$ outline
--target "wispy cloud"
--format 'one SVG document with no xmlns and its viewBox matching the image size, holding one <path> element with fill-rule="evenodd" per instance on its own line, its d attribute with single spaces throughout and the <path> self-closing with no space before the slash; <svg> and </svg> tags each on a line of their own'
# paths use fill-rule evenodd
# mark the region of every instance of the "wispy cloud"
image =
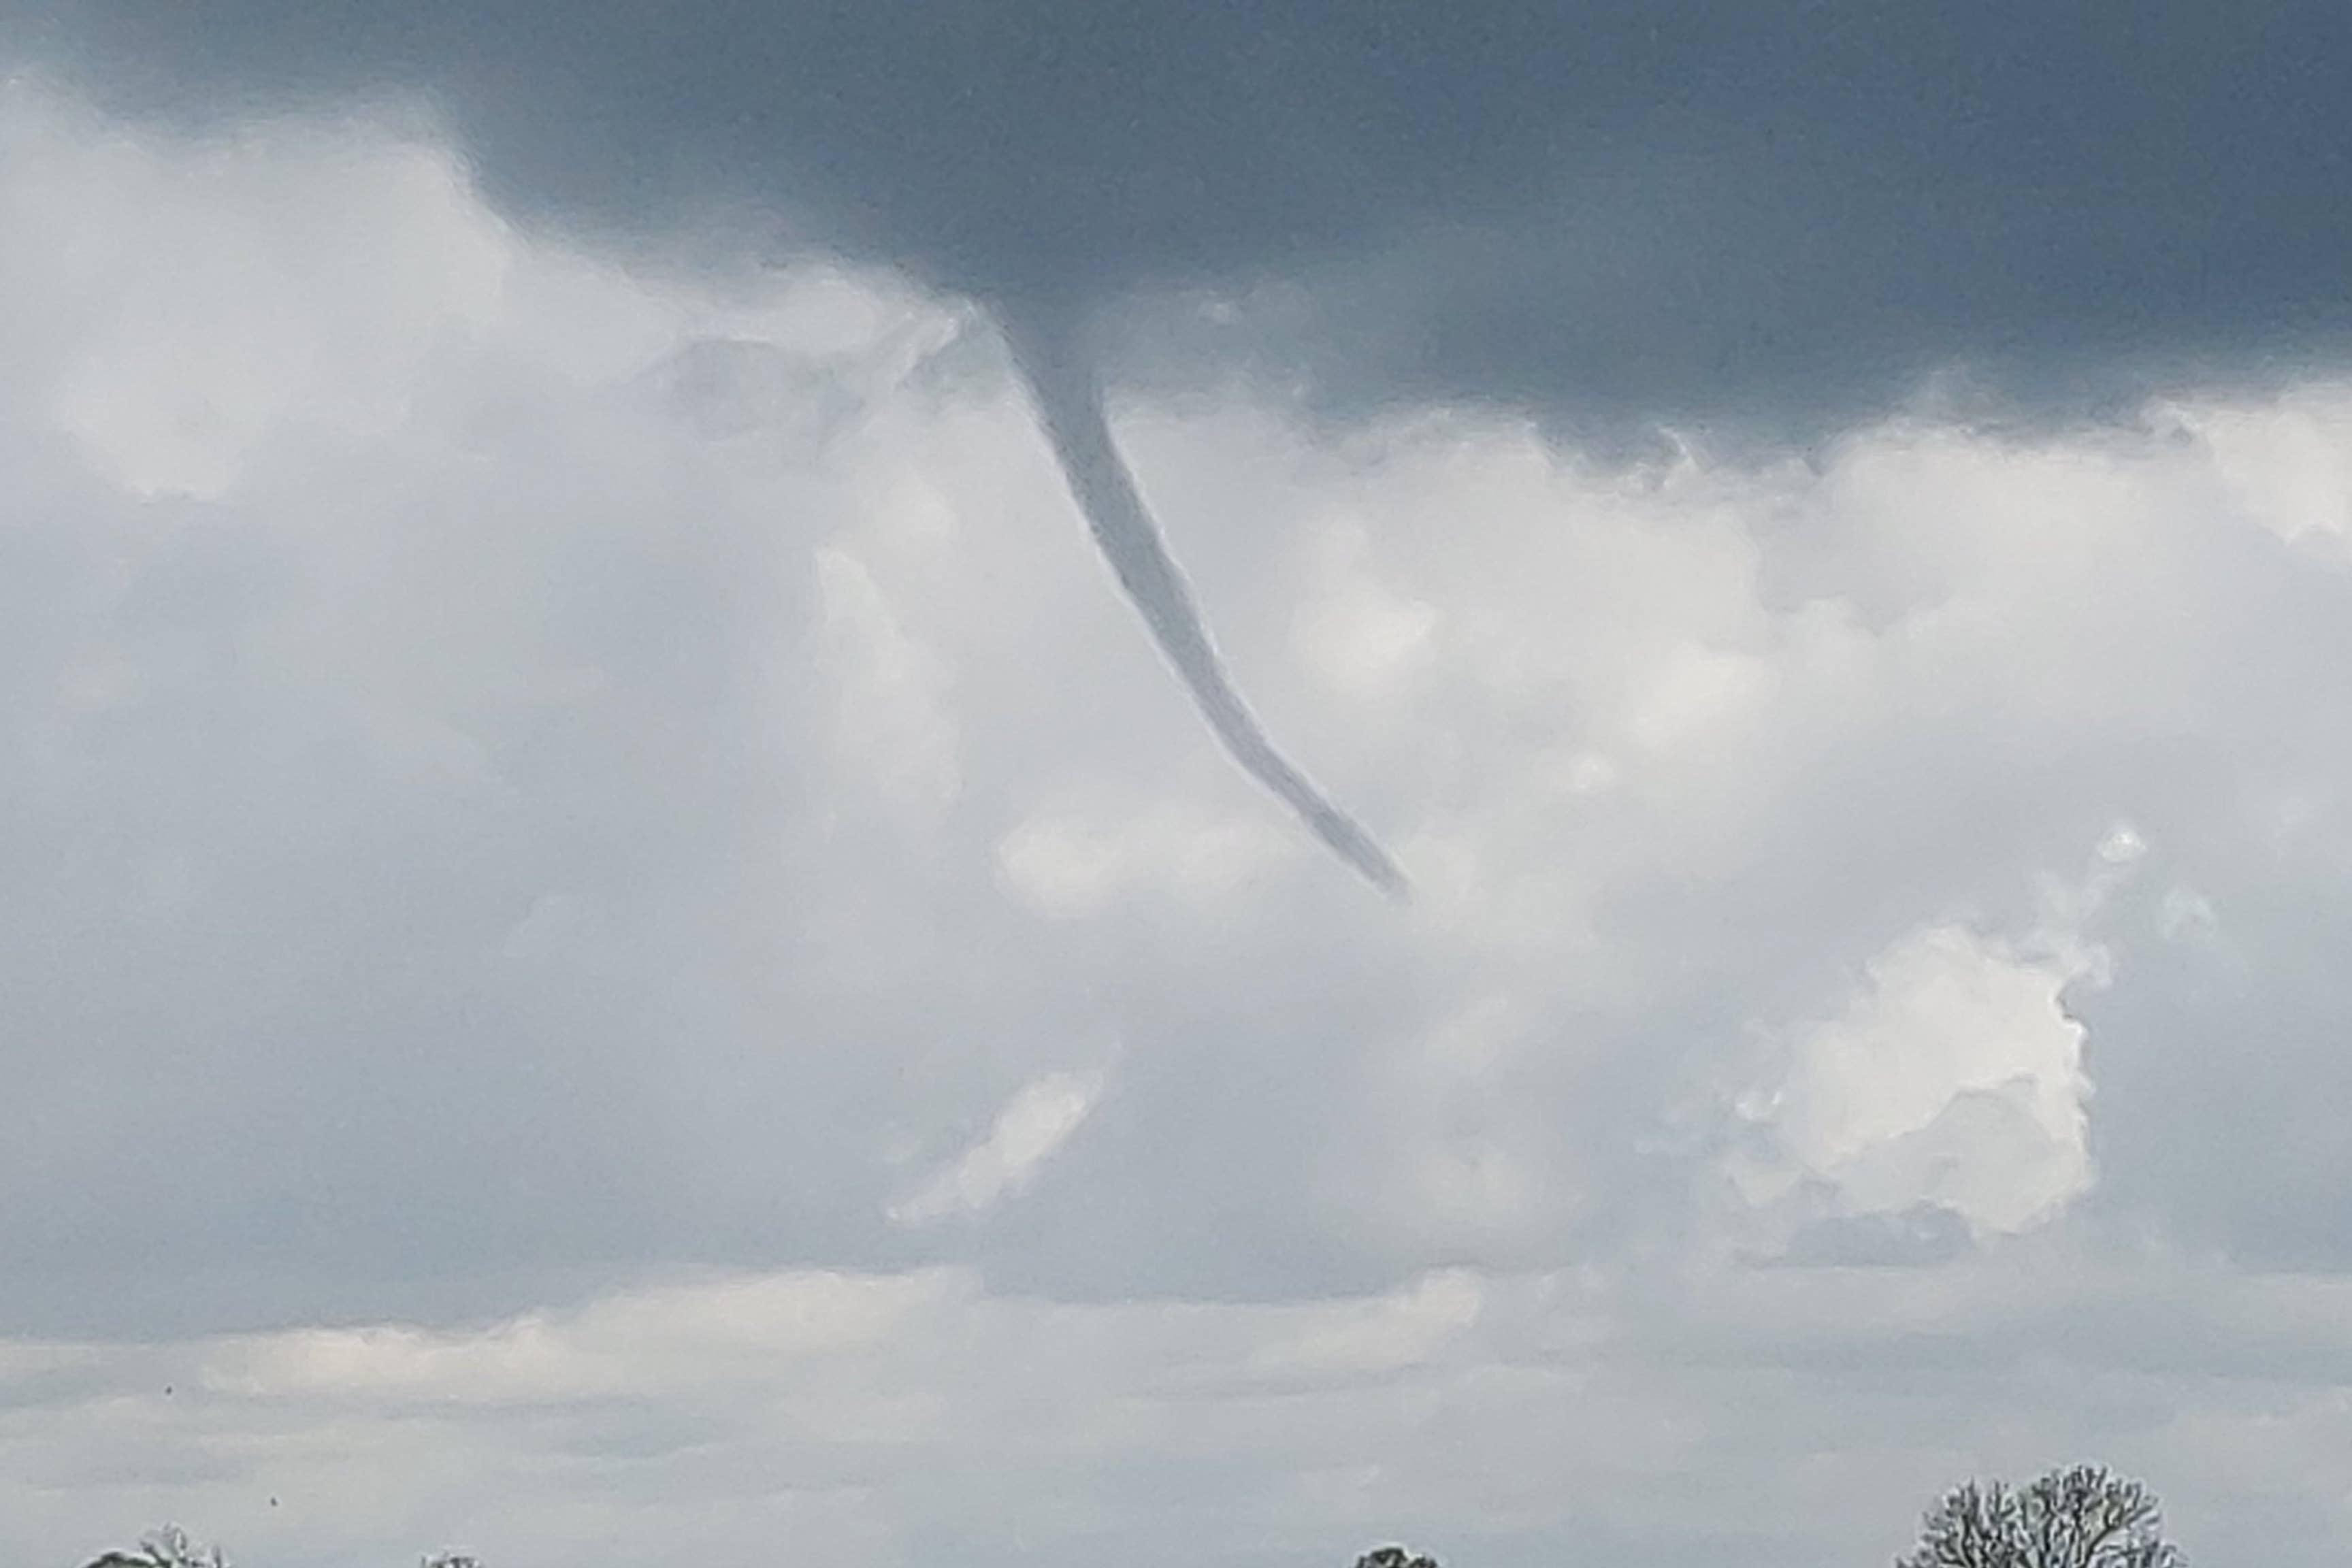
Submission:
<svg viewBox="0 0 2352 1568">
<path fill-rule="evenodd" d="M 1045 1165 L 1089 1116 L 1103 1092 L 1105 1079 L 1101 1073 L 1055 1073 L 1023 1087 L 1000 1110 L 988 1134 L 887 1213 L 898 1225 L 921 1225 L 957 1215 L 976 1215 L 1024 1191 Z"/>
</svg>

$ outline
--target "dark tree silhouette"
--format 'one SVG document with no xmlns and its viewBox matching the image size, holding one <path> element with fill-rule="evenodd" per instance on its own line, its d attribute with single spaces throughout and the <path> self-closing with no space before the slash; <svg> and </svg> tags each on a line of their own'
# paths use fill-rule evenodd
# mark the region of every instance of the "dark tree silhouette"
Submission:
<svg viewBox="0 0 2352 1568">
<path fill-rule="evenodd" d="M 143 1538 L 134 1552 L 110 1551 L 87 1564 L 85 1568 L 228 1568 L 227 1559 L 218 1546 L 202 1547 L 177 1525 L 167 1525 Z M 466 1553 L 445 1552 L 420 1558 L 420 1568 L 483 1568 L 479 1559 Z"/>
<path fill-rule="evenodd" d="M 134 1552 L 110 1551 L 92 1562 L 86 1568 L 227 1568 L 227 1560 L 219 1546 L 201 1547 L 179 1526 L 168 1524 L 143 1538 Z"/>
<path fill-rule="evenodd" d="M 1412 1553 L 1402 1545 L 1391 1544 L 1379 1547 L 1364 1553 L 1358 1560 L 1355 1568 L 1439 1568 L 1437 1562 L 1428 1555 Z"/>
<path fill-rule="evenodd" d="M 1949 1492 L 1926 1515 L 1919 1545 L 1896 1561 L 1895 1568 L 2187 1568 L 2180 1550 L 2162 1538 L 2160 1508 L 2156 1497 L 2139 1482 L 2116 1476 L 2101 1467 L 2086 1465 L 2052 1471 L 2021 1487 L 1971 1481 Z"/>
</svg>

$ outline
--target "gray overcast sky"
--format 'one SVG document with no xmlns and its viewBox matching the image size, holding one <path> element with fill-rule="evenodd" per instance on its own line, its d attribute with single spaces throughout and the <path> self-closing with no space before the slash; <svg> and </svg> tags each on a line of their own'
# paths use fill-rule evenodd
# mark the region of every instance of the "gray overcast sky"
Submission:
<svg viewBox="0 0 2352 1568">
<path fill-rule="evenodd" d="M 352 1566 L 448 1542 L 519 1568 L 605 1553 L 685 1563 L 787 1539 L 848 1562 L 1340 1561 L 1391 1535 L 1481 1564 L 1885 1562 L 1939 1486 L 2092 1457 L 2147 1474 L 2202 1555 L 2333 1563 L 2352 1524 L 2352 1054 L 2344 1047 L 2352 892 L 2352 368 L 2344 356 L 2352 17 L 2341 5 L 903 5 L 387 7 L 0 2 L 0 1557 L 67 1562 L 175 1517 L 254 1565 Z M 1412 905 L 1370 897 L 1219 755 L 1094 556 L 986 308 L 1009 300 L 1089 323 L 1127 452 L 1268 727 L 1406 866 Z"/>
</svg>

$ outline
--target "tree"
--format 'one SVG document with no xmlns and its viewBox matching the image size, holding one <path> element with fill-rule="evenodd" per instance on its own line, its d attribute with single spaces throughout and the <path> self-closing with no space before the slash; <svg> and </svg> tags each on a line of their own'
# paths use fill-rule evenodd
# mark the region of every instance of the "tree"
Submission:
<svg viewBox="0 0 2352 1568">
<path fill-rule="evenodd" d="M 227 1560 L 219 1546 L 201 1547 L 178 1525 L 167 1525 L 143 1538 L 135 1552 L 109 1551 L 88 1564 L 85 1568 L 228 1568 Z M 465 1553 L 446 1552 L 421 1559 L 420 1568 L 483 1568 L 479 1559 Z"/>
<path fill-rule="evenodd" d="M 89 1564 L 87 1568 L 227 1568 L 227 1560 L 219 1546 L 201 1547 L 177 1525 L 168 1524 L 142 1538 L 136 1552 L 109 1552 Z"/>
<path fill-rule="evenodd" d="M 1360 1555 L 1355 1568 L 1439 1568 L 1439 1564 L 1431 1556 L 1411 1553 L 1403 1546 L 1391 1544 L 1380 1547 Z"/>
<path fill-rule="evenodd" d="M 2162 1539 L 2160 1504 L 2140 1482 L 2119 1477 L 2100 1467 L 2085 1465 L 2049 1472 L 2021 1488 L 1970 1481 L 1948 1493 L 1926 1515 L 1919 1546 L 1896 1563 L 1895 1568 L 2187 1568 L 2180 1549 Z"/>
</svg>

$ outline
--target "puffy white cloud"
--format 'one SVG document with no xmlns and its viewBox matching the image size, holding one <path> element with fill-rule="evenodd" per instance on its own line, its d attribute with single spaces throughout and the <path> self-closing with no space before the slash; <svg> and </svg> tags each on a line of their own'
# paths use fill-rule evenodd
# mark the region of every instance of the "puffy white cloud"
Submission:
<svg viewBox="0 0 2352 1568">
<path fill-rule="evenodd" d="M 2049 1217 L 2091 1184 L 2082 1025 L 2065 1012 L 2062 993 L 2083 972 L 2053 959 L 2026 957 L 1961 927 L 1942 926 L 1909 935 L 1869 963 L 1867 984 L 1840 1017 L 1809 1027 L 1794 1044 L 1789 1079 L 1757 1112 L 1775 1129 L 1797 1172 L 1828 1184 L 1839 1215 L 1906 1213 L 1925 1205 L 1951 1209 L 1979 1230 L 2011 1234 Z"/>
<path fill-rule="evenodd" d="M 1977 1235 L 2011 1235 L 2053 1218 L 2094 1184 L 2084 1025 L 2068 1008 L 2069 988 L 2111 980 L 2110 954 L 2084 932 L 2147 846 L 2131 825 L 2118 822 L 2098 841 L 2089 879 L 2075 888 L 2044 881 L 2041 923 L 2021 942 L 1989 937 L 1964 924 L 1938 924 L 1909 932 L 1867 963 L 1864 979 L 1838 1016 L 1799 1027 L 1786 1043 L 1780 1082 L 1742 1106 L 1742 1114 L 1766 1130 L 1769 1154 L 1738 1151 L 1730 1169 L 1752 1202 L 1800 1214 L 1825 1200 L 1829 1220 L 1953 1214 Z"/>
<path fill-rule="evenodd" d="M 2333 540 L 2338 551 L 2352 530 L 2352 394 L 2338 386 L 2298 388 L 2261 407 L 2190 401 L 2159 409 L 2159 420 L 2210 452 L 2214 477 L 2246 514 L 2289 542 Z"/>
</svg>

